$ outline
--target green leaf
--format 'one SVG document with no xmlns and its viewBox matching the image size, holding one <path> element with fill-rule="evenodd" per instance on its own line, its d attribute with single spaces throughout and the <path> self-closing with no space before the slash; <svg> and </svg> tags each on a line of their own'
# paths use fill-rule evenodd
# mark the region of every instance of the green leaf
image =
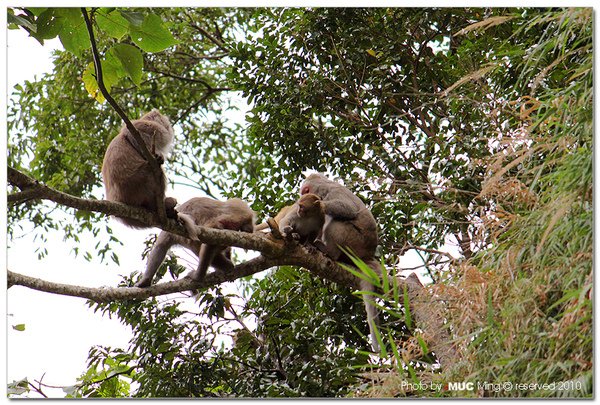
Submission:
<svg viewBox="0 0 600 405">
<path fill-rule="evenodd" d="M 37 25 L 37 29 L 36 34 L 39 38 L 46 39 L 50 39 L 55 37 L 59 34 L 63 27 L 63 17 L 55 13 L 56 9 L 50 8 L 40 14 L 40 15 L 36 21 Z"/>
<path fill-rule="evenodd" d="M 59 8 L 54 11 L 56 16 L 60 16 L 64 17 L 63 26 L 59 34 L 59 37 L 66 50 L 71 52 L 77 56 L 80 56 L 82 51 L 90 47 L 90 43 L 86 25 L 82 15 L 78 8 Z"/>
<path fill-rule="evenodd" d="M 27 378 L 18 381 L 14 381 L 10 383 L 7 384 L 7 394 L 10 395 L 20 395 L 26 392 L 29 392 L 29 384 Z"/>
<path fill-rule="evenodd" d="M 20 331 L 24 331 L 25 329 L 25 324 L 17 324 L 12 326 L 14 330 Z"/>
<path fill-rule="evenodd" d="M 405 315 L 405 321 L 407 328 L 412 329 L 412 318 L 410 308 L 410 301 L 407 287 L 405 286 L 404 288 L 403 299 Z"/>
<path fill-rule="evenodd" d="M 126 75 L 139 87 L 141 83 L 143 64 L 143 55 L 139 49 L 129 44 L 117 44 L 108 52 L 111 54 L 119 61 Z"/>
<path fill-rule="evenodd" d="M 115 10 L 108 12 L 107 8 L 102 8 L 104 9 L 100 9 L 96 15 L 96 22 L 99 28 L 103 31 L 110 36 L 119 40 L 129 32 L 129 28 L 130 24 L 128 20 L 123 17 L 121 13 Z"/>
<path fill-rule="evenodd" d="M 84 84 L 86 91 L 100 103 L 102 103 L 106 100 L 99 90 L 98 84 L 97 83 L 95 70 L 94 63 L 90 62 L 84 71 L 82 75 L 82 80 Z"/>
<path fill-rule="evenodd" d="M 38 16 L 39 16 L 49 8 L 45 7 L 28 7 L 27 10 L 31 12 L 33 15 Z"/>
<path fill-rule="evenodd" d="M 15 24 L 19 26 L 22 26 L 26 28 L 35 33 L 37 28 L 32 22 L 20 15 L 15 15 L 11 13 L 7 13 L 7 23 L 11 24 Z"/>
<path fill-rule="evenodd" d="M 404 369 L 402 366 L 403 363 L 402 358 L 399 351 L 394 338 L 391 332 L 389 330 L 388 332 L 388 339 L 390 343 L 391 351 L 392 354 L 395 360 L 394 365 L 395 370 L 402 376 L 404 375 Z"/>
<path fill-rule="evenodd" d="M 131 11 L 125 10 L 121 10 L 119 11 L 121 15 L 121 16 L 127 20 L 133 27 L 141 27 L 144 21 L 144 14 L 140 12 Z"/>
<path fill-rule="evenodd" d="M 133 42 L 146 52 L 159 52 L 164 50 L 173 45 L 179 43 L 174 38 L 168 29 L 164 26 L 161 18 L 157 15 L 153 14 L 148 14 L 140 28 L 132 27 L 130 35 Z"/>
<path fill-rule="evenodd" d="M 109 52 L 107 55 L 105 60 L 101 62 L 103 76 L 103 80 L 105 87 L 109 93 L 114 85 L 119 81 L 119 79 L 126 76 L 126 72 L 120 61 L 115 56 Z M 94 63 L 90 62 L 82 74 L 82 79 L 85 88 L 91 96 L 95 98 L 99 103 L 103 103 L 105 99 L 99 89 Z"/>
<path fill-rule="evenodd" d="M 426 343 L 422 337 L 423 336 L 417 335 L 417 340 L 423 352 L 423 354 L 427 354 L 429 351 L 429 350 Z"/>
</svg>

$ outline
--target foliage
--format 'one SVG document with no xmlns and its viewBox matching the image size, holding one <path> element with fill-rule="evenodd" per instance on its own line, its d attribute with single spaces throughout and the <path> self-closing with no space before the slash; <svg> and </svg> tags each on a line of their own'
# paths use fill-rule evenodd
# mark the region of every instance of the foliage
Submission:
<svg viewBox="0 0 600 405">
<path fill-rule="evenodd" d="M 483 187 L 485 198 L 494 198 L 495 209 L 487 214 L 487 230 L 493 239 L 493 248 L 482 252 L 473 261 L 456 270 L 456 276 L 464 275 L 452 289 L 451 295 L 462 301 L 469 295 L 476 307 L 488 307 L 477 314 L 451 311 L 452 322 L 457 325 L 466 362 L 454 374 L 478 381 L 518 381 L 543 383 L 578 382 L 580 386 L 567 385 L 567 389 L 520 391 L 494 394 L 502 396 L 588 397 L 592 395 L 592 282 L 593 222 L 592 193 L 593 189 L 592 150 L 593 133 L 592 40 L 591 8 L 550 11 L 524 19 L 515 32 L 514 38 L 531 39 L 533 43 L 514 43 L 508 49 L 516 70 L 520 73 L 514 87 L 529 92 L 506 102 L 513 108 L 514 132 L 505 141 L 505 148 L 490 159 L 490 172 Z"/>
<path fill-rule="evenodd" d="M 127 351 L 94 349 L 90 353 L 90 369 L 94 371 L 98 363 L 127 359 L 126 363 L 118 367 L 137 370 L 130 378 L 141 387 L 132 395 L 142 397 L 329 397 L 349 395 L 359 379 L 356 369 L 368 363 L 367 342 L 364 334 L 368 329 L 363 313 L 361 300 L 338 287 L 291 268 L 281 268 L 261 280 L 249 280 L 244 289 L 248 296 L 223 295 L 219 290 L 206 291 L 199 295 L 195 308 L 183 309 L 181 303 L 166 301 L 149 300 L 135 303 L 89 304 L 97 310 L 117 316 L 123 323 L 133 327 L 134 337 Z M 383 322 L 398 336 L 403 329 L 400 321 L 385 317 Z M 245 322 L 256 322 L 256 328 L 248 328 Z M 229 343 L 223 336 L 232 336 L 233 344 Z M 277 291 L 277 294 L 265 294 L 265 291 Z M 231 323 L 239 327 L 232 330 Z"/>
<path fill-rule="evenodd" d="M 439 94 L 487 58 L 481 52 L 456 55 L 449 35 L 482 15 L 483 10 L 431 9 L 349 9 L 271 9 L 257 12 L 253 37 L 237 45 L 233 52 L 235 68 L 229 76 L 255 105 L 248 119 L 250 125 L 248 134 L 256 151 L 252 163 L 245 169 L 251 178 L 266 172 L 267 177 L 276 176 L 282 163 L 290 169 L 285 177 L 287 184 L 293 185 L 300 171 L 307 168 L 339 174 L 364 200 L 373 202 L 371 208 L 382 225 L 383 248 L 389 252 L 404 253 L 406 242 L 435 248 L 444 242 L 445 235 L 452 234 L 461 242 L 466 255 L 470 254 L 468 218 L 478 214 L 471 207 L 473 197 L 478 193 L 484 170 L 476 161 L 490 154 L 485 137 L 492 131 L 482 120 L 484 113 L 456 100 L 443 98 Z M 270 156 L 281 156 L 279 165 L 272 165 Z M 263 188 L 254 188 L 254 195 L 261 196 Z M 497 37 L 506 37 L 508 33 L 498 32 Z"/>
<path fill-rule="evenodd" d="M 412 315 L 407 293 L 384 281 L 375 301 L 384 314 L 380 335 L 387 351 L 377 359 L 366 352 L 368 332 L 361 300 L 342 288 L 292 268 L 281 268 L 259 279 L 244 280 L 237 295 L 216 289 L 200 292 L 194 305 L 189 298 L 89 305 L 99 312 L 118 318 L 135 333 L 127 349 L 95 347 L 90 352 L 88 369 L 68 396 L 203 397 L 484 396 L 590 396 L 592 392 L 592 178 L 593 105 L 591 9 L 370 8 L 324 9 L 94 9 L 95 26 L 111 93 L 133 118 L 154 106 L 172 117 L 180 129 L 176 150 L 167 168 L 177 182 L 193 183 L 204 194 L 246 198 L 260 214 L 270 213 L 294 198 L 301 171 L 311 168 L 337 176 L 369 205 L 380 226 L 381 255 L 390 275 L 401 270 L 401 255 L 416 246 L 436 282 L 430 297 L 446 306 L 445 320 L 460 360 L 441 371 Z M 98 98 L 90 68 L 89 43 L 82 41 L 79 19 L 71 9 L 9 9 L 9 23 L 26 28 L 38 41 L 59 36 L 67 52 L 56 52 L 54 72 L 16 87 L 8 106 L 8 164 L 51 186 L 78 196 L 94 198 L 100 185 L 99 168 L 104 149 L 120 127 L 116 115 Z M 82 229 L 90 230 L 99 241 L 93 254 L 110 255 L 110 244 L 118 242 L 98 214 L 62 212 L 38 202 L 8 208 L 9 236 L 34 223 L 42 254 L 45 229 L 61 229 L 77 244 Z M 410 391 L 400 385 L 404 382 L 456 381 L 533 383 L 580 382 L 577 390 L 481 390 L 460 392 Z M 161 268 L 161 274 L 183 272 L 174 255 Z M 231 114 L 247 101 L 246 127 Z M 461 257 L 439 253 L 444 244 L 456 244 Z M 26 381 L 13 384 L 14 395 L 32 387 Z M 121 283 L 133 285 L 133 274 Z"/>
</svg>

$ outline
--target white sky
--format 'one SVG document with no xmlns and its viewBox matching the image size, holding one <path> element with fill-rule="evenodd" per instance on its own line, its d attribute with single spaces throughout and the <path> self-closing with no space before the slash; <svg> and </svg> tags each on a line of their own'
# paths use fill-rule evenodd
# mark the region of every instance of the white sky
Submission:
<svg viewBox="0 0 600 405">
<path fill-rule="evenodd" d="M 30 381 L 37 380 L 44 375 L 43 382 L 48 385 L 65 386 L 74 384 L 78 376 L 85 371 L 88 352 L 93 345 L 100 345 L 125 348 L 131 336 L 129 328 L 119 323 L 118 319 L 109 319 L 87 308 L 83 299 L 40 292 L 19 286 L 14 286 L 7 292 L 6 322 L 7 358 L 6 381 L 10 382 L 27 377 Z M 144 266 L 141 255 L 146 237 L 155 230 L 143 231 L 130 230 L 111 219 L 114 231 L 120 235 L 121 240 L 128 240 L 128 248 L 114 246 L 120 260 L 120 266 L 85 261 L 81 256 L 77 258 L 70 252 L 74 242 L 63 242 L 61 232 L 47 234 L 49 256 L 39 261 L 34 251 L 35 243 L 30 235 L 11 242 L 6 261 L 9 270 L 50 281 L 93 287 L 115 286 L 121 278 L 119 274 L 128 274 L 134 270 L 143 270 Z M 7 87 L 3 90 L 10 94 L 14 85 L 52 70 L 51 50 L 63 47 L 57 39 L 47 42 L 42 46 L 22 30 L 16 31 L 7 31 L 7 60 L 6 67 Z M 170 193 L 181 202 L 197 194 L 197 190 L 180 186 Z M 49 396 L 62 398 L 65 394 L 59 389 L 44 388 L 44 392 Z M 403 267 L 410 267 L 421 263 L 414 256 L 403 261 Z M 12 325 L 25 324 L 25 332 L 14 331 Z M 0 180 L 5 180 L 5 164 L 2 163 Z M 5 118 L 6 105 L 3 99 L 2 113 Z M 0 21 L 5 27 L 5 12 Z M 2 125 L 5 134 L 6 126 L 4 118 Z M 2 219 L 4 226 L 6 219 L 4 215 Z M 4 393 L 5 386 L 0 384 Z M 39 395 L 30 394 L 33 398 Z"/>
<path fill-rule="evenodd" d="M 8 289 L 7 302 L 7 382 L 28 377 L 30 381 L 40 378 L 45 373 L 43 382 L 50 385 L 65 386 L 73 384 L 78 376 L 85 370 L 88 351 L 94 345 L 99 344 L 116 347 L 125 347 L 130 337 L 130 331 L 116 320 L 100 316 L 86 307 L 84 299 L 68 297 L 44 293 L 18 286 Z M 7 266 L 12 271 L 48 280 L 76 285 L 97 286 L 115 286 L 120 279 L 118 272 L 126 274 L 135 269 L 142 269 L 143 264 L 139 256 L 127 255 L 124 249 L 120 249 L 121 268 L 86 262 L 82 257 L 76 258 L 70 251 L 71 243 L 63 243 L 60 231 L 47 235 L 49 256 L 40 261 L 31 247 L 35 246 L 30 235 L 12 243 L 7 255 Z M 52 49 L 63 48 L 57 39 L 47 42 L 42 46 L 23 31 L 9 30 L 7 36 L 7 62 L 8 94 L 12 92 L 14 84 L 33 79 L 35 75 L 52 69 L 51 54 Z M 145 234 L 128 231 L 132 234 L 128 239 L 137 246 L 143 246 Z M 26 330 L 22 332 L 14 330 L 11 326 L 24 323 Z M 61 389 L 54 394 L 52 389 L 44 389 L 45 393 L 64 397 Z"/>
</svg>

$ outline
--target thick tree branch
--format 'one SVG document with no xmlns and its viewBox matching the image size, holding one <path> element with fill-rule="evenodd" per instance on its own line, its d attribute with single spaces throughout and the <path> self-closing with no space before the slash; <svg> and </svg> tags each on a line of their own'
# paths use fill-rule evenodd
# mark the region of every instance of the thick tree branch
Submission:
<svg viewBox="0 0 600 405">
<path fill-rule="evenodd" d="M 21 192 L 9 194 L 7 198 L 8 203 L 12 205 L 30 200 L 39 200 L 43 199 L 53 201 L 59 204 L 82 210 L 89 211 L 100 212 L 109 215 L 136 219 L 149 225 L 158 227 L 183 236 L 187 235 L 183 227 L 173 220 L 169 220 L 164 224 L 161 223 L 156 213 L 143 209 L 126 205 L 121 203 L 111 202 L 104 200 L 87 200 L 64 193 L 42 184 L 23 173 L 11 167 L 7 167 L 7 179 L 9 183 L 19 188 Z"/>
<path fill-rule="evenodd" d="M 220 276 L 225 278 L 217 280 L 218 282 L 231 281 L 277 265 L 298 265 L 312 270 L 316 275 L 347 285 L 358 285 L 354 276 L 338 267 L 334 262 L 328 259 L 318 251 L 309 252 L 303 247 L 294 242 L 281 240 L 275 240 L 266 234 L 258 233 L 249 234 L 230 230 L 219 230 L 201 226 L 197 226 L 195 230 L 199 239 L 216 245 L 233 246 L 259 251 L 264 255 L 265 262 L 251 262 L 243 267 L 237 266 L 236 271 L 228 275 Z M 88 200 L 76 197 L 56 190 L 42 184 L 13 168 L 8 166 L 7 171 L 8 181 L 33 198 L 50 200 L 63 205 L 82 210 L 135 219 L 169 232 L 183 236 L 188 236 L 184 227 L 175 220 L 168 220 L 166 224 L 161 224 L 154 213 L 143 209 L 103 200 Z M 174 291 L 168 290 L 164 293 L 184 290 L 190 286 L 186 286 L 182 288 L 174 287 Z M 202 284 L 197 287 L 206 287 Z M 252 267 L 258 265 L 258 268 Z"/>
<path fill-rule="evenodd" d="M 197 282 L 184 278 L 176 281 L 160 283 L 147 288 L 127 287 L 109 287 L 95 288 L 55 283 L 8 271 L 7 280 L 9 288 L 18 285 L 45 292 L 88 299 L 98 302 L 108 302 L 116 300 L 141 299 L 213 286 L 255 274 L 270 268 L 286 265 L 303 267 L 318 277 L 329 280 L 356 290 L 360 288 L 359 280 L 332 260 L 314 248 L 307 248 L 292 240 L 277 240 L 266 234 L 258 232 L 252 234 L 227 230 L 220 230 L 198 226 L 194 229 L 199 239 L 212 244 L 231 246 L 260 251 L 263 255 L 238 265 L 230 272 L 214 272 L 207 274 L 203 281 Z M 46 186 L 13 168 L 8 167 L 7 174 L 9 182 L 22 191 L 9 195 L 9 202 L 16 196 L 26 194 L 33 199 L 46 199 L 73 208 L 135 219 L 169 232 L 184 236 L 188 236 L 184 227 L 175 220 L 169 220 L 163 224 L 158 220 L 155 213 L 126 205 L 102 200 L 87 200 L 63 193 Z M 433 308 L 431 297 L 416 277 L 396 280 L 400 289 L 407 289 L 411 304 L 411 310 L 418 325 L 425 333 L 431 350 L 435 352 L 442 363 L 448 364 L 453 357 L 453 351 L 448 339 L 448 333 L 443 323 L 442 308 Z"/>
<path fill-rule="evenodd" d="M 127 128 L 133 137 L 133 146 L 142 156 L 148 162 L 153 174 L 160 184 L 164 180 L 163 172 L 160 165 L 156 159 L 150 152 L 138 131 L 118 104 L 112 97 L 106 88 L 103 80 L 103 76 L 99 53 L 97 48 L 93 30 L 93 26 L 85 7 L 81 7 L 81 11 L 86 24 L 90 40 L 98 87 L 104 97 L 121 118 L 124 122 Z M 167 219 L 164 204 L 164 196 L 156 194 L 156 202 L 157 212 L 160 223 L 166 223 Z"/>
</svg>

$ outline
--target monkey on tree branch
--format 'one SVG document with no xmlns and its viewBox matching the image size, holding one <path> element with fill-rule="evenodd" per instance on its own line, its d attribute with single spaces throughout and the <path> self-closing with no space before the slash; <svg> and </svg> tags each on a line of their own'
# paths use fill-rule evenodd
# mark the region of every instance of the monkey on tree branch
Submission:
<svg viewBox="0 0 600 405">
<path fill-rule="evenodd" d="M 209 273 L 199 281 L 188 278 L 156 284 L 146 288 L 132 287 L 94 288 L 55 283 L 15 273 L 9 269 L 7 273 L 8 288 L 19 285 L 40 291 L 88 299 L 99 302 L 107 302 L 117 300 L 144 299 L 173 293 L 210 287 L 251 275 L 274 267 L 288 265 L 302 267 L 317 276 L 340 284 L 355 290 L 363 290 L 362 281 L 341 267 L 333 260 L 319 251 L 308 248 L 291 238 L 278 239 L 261 232 L 248 233 L 225 229 L 216 229 L 200 225 L 193 225 L 193 231 L 198 240 L 214 246 L 231 246 L 260 251 L 261 256 L 236 265 L 229 271 L 217 271 Z M 162 224 L 155 214 L 145 209 L 105 200 L 87 200 L 58 191 L 39 182 L 12 167 L 8 167 L 7 176 L 9 184 L 21 190 L 8 195 L 7 202 L 12 205 L 19 204 L 32 200 L 49 200 L 75 209 L 102 213 L 107 215 L 135 220 L 160 229 L 178 237 L 189 238 L 190 229 L 172 218 Z M 416 322 L 430 337 L 429 347 L 436 352 L 442 363 L 452 361 L 453 353 L 449 345 L 448 335 L 443 325 L 442 311 L 413 274 L 406 279 L 396 278 L 399 288 L 408 292 L 411 305 L 411 312 Z M 309 191 L 316 193 L 317 189 Z"/>
<path fill-rule="evenodd" d="M 91 41 L 99 89 L 125 122 L 125 126 L 108 147 L 103 164 L 102 172 L 108 201 L 86 200 L 63 193 L 46 186 L 13 168 L 8 168 L 8 182 L 21 190 L 8 196 L 9 205 L 36 199 L 46 199 L 73 208 L 112 215 L 127 225 L 137 228 L 159 227 L 162 231 L 149 257 L 146 271 L 135 287 L 92 288 L 53 283 L 8 271 L 8 286 L 20 285 L 46 292 L 85 298 L 100 302 L 130 299 L 140 299 L 177 292 L 209 287 L 250 275 L 276 266 L 289 265 L 303 267 L 316 275 L 352 288 L 372 292 L 376 289 L 370 284 L 338 266 L 337 261 L 353 264 L 339 246 L 348 248 L 381 276 L 380 266 L 374 258 L 377 237 L 375 220 L 362 201 L 346 188 L 319 175 L 310 175 L 301 188 L 302 197 L 281 218 L 281 227 L 273 228 L 272 235 L 254 232 L 254 215 L 244 202 L 233 200 L 222 202 L 209 199 L 193 199 L 179 206 L 179 214 L 175 210 L 176 200 L 165 196 L 166 178 L 161 166 L 172 147 L 173 130 L 167 117 L 154 110 L 132 123 L 108 93 L 103 83 L 101 66 L 87 10 L 82 9 Z M 177 243 L 193 251 L 199 258 L 199 268 L 187 277 L 176 281 L 151 285 L 152 280 L 169 247 Z M 440 318 L 432 323 L 431 307 L 418 305 L 418 301 L 429 301 L 417 277 L 410 277 L 406 280 L 398 279 L 398 285 L 409 293 L 414 317 L 433 337 L 440 329 Z M 230 246 L 261 251 L 259 257 L 234 266 L 230 257 Z M 377 311 L 364 294 L 374 351 L 379 351 L 374 331 L 377 321 Z M 443 363 L 445 350 L 435 350 L 437 338 L 430 345 Z M 215 272 L 207 273 L 208 266 L 216 268 Z M 231 216 L 236 209 L 240 213 Z"/>
<path fill-rule="evenodd" d="M 195 224 L 193 229 L 197 238 L 203 242 L 219 246 L 231 246 L 260 251 L 262 256 L 237 265 L 229 272 L 215 276 L 211 272 L 201 281 L 183 279 L 164 284 L 170 285 L 166 289 L 155 285 L 146 289 L 138 288 L 107 288 L 86 290 L 85 295 L 76 295 L 72 289 L 65 294 L 104 302 L 111 294 L 103 294 L 109 290 L 132 290 L 128 293 L 121 291 L 116 294 L 114 299 L 127 299 L 144 298 L 197 288 L 207 287 L 250 275 L 276 266 L 287 265 L 297 265 L 308 269 L 317 275 L 353 288 L 358 288 L 358 280 L 350 273 L 341 268 L 333 261 L 321 253 L 309 250 L 292 239 L 276 239 L 260 232 L 248 233 L 225 229 L 217 229 Z M 157 227 L 173 235 L 189 239 L 189 230 L 176 220 L 170 219 L 164 224 L 160 223 L 157 217 L 147 210 L 105 200 L 87 200 L 58 191 L 39 182 L 14 168 L 8 167 L 8 180 L 11 185 L 17 187 L 20 191 L 8 195 L 8 204 L 14 205 L 33 200 L 47 200 L 80 210 L 97 212 L 117 217 L 127 218 L 144 223 L 150 227 Z M 9 272 L 9 282 L 26 280 L 24 284 L 17 282 L 12 282 L 39 290 L 40 284 L 28 285 L 26 278 L 20 279 L 16 273 Z M 45 287 L 44 291 L 62 294 L 65 290 L 60 288 L 55 291 Z"/>
</svg>

